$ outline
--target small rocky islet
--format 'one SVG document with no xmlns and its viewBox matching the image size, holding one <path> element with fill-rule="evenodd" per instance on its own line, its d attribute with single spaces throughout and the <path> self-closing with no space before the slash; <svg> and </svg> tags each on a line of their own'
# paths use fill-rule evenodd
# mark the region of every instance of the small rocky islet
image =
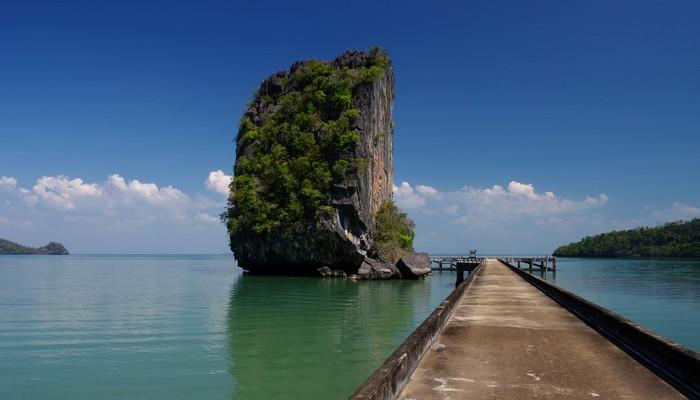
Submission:
<svg viewBox="0 0 700 400">
<path fill-rule="evenodd" d="M 413 247 L 415 224 L 393 203 L 393 120 L 394 78 L 391 60 L 385 51 L 375 47 L 368 51 L 348 51 L 331 61 L 312 60 L 296 62 L 286 71 L 277 72 L 262 82 L 242 116 L 236 140 L 236 157 L 227 210 L 223 215 L 230 237 L 230 246 L 240 267 L 254 274 L 269 275 L 312 275 L 366 279 L 417 278 L 430 273 L 430 259 L 426 253 L 415 253 Z"/>
<path fill-rule="evenodd" d="M 22 245 L 15 242 L 4 239 L 0 239 L 0 255 L 69 255 L 69 253 L 62 243 L 54 242 L 50 242 L 45 246 L 36 248 Z"/>
</svg>

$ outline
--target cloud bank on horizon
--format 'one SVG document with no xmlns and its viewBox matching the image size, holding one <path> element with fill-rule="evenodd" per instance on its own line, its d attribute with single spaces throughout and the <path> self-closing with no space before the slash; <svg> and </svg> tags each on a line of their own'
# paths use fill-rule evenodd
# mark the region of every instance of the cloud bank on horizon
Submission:
<svg viewBox="0 0 700 400">
<path fill-rule="evenodd" d="M 215 252 L 222 253 L 227 251 L 227 240 L 224 227 L 217 216 L 224 210 L 230 177 L 218 170 L 210 173 L 204 183 L 208 193 L 188 194 L 170 185 L 163 186 L 134 179 L 127 179 L 117 174 L 110 174 L 104 182 L 87 182 L 82 179 L 63 176 L 41 176 L 30 188 L 21 186 L 15 177 L 0 176 L 0 237 L 35 245 L 50 240 L 62 241 L 74 251 L 99 252 Z"/>
<path fill-rule="evenodd" d="M 561 197 L 550 191 L 538 193 L 533 184 L 512 181 L 505 187 L 497 184 L 486 188 L 467 186 L 455 191 L 441 191 L 429 185 L 412 185 L 405 181 L 393 188 L 395 200 L 400 207 L 408 211 L 417 224 L 416 247 L 444 253 L 462 252 L 467 248 L 479 248 L 490 254 L 505 253 L 531 254 L 552 252 L 557 246 L 579 239 L 584 236 L 619 229 L 625 229 L 696 217 L 700 217 L 700 208 L 676 202 L 670 208 L 658 210 L 648 210 L 637 218 L 621 220 L 609 217 L 604 210 L 610 198 L 605 194 L 575 199 Z"/>
<path fill-rule="evenodd" d="M 218 216 L 224 209 L 232 177 L 220 170 L 212 170 L 203 181 L 204 192 L 187 193 L 171 185 L 160 185 L 111 174 L 102 182 L 87 182 L 82 179 L 63 176 L 41 176 L 30 186 L 21 185 L 15 177 L 0 176 L 0 237 L 35 245 L 52 240 L 62 241 L 74 252 L 123 252 L 146 253 L 228 252 L 226 231 Z M 417 222 L 416 248 L 433 252 L 458 252 L 467 247 L 478 247 L 487 252 L 510 252 L 517 253 L 548 252 L 558 245 L 577 239 L 587 234 L 700 216 L 700 208 L 676 202 L 666 209 L 649 210 L 637 219 L 616 220 L 606 217 L 604 209 L 609 200 L 605 193 L 573 200 L 549 192 L 538 192 L 533 184 L 511 181 L 507 186 L 495 185 L 484 188 L 467 186 L 455 191 L 441 191 L 430 185 L 412 185 L 405 181 L 393 187 L 395 201 Z"/>
</svg>

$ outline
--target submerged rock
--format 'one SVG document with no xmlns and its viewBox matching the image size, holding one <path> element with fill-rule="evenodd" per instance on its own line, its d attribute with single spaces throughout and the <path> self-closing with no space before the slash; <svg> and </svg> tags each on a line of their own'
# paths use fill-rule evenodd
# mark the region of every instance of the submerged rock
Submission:
<svg viewBox="0 0 700 400">
<path fill-rule="evenodd" d="M 412 279 L 416 279 L 431 273 L 431 263 L 429 255 L 423 252 L 421 253 L 410 253 L 403 256 L 397 262 L 396 266 L 400 272 L 402 277 Z"/>
<path fill-rule="evenodd" d="M 393 133 L 392 112 L 394 93 L 394 79 L 391 61 L 382 50 L 374 49 L 368 52 L 348 51 L 329 63 L 313 60 L 294 63 L 289 70 L 276 73 L 263 82 L 242 118 L 237 138 L 236 160 L 228 210 L 226 216 L 232 250 L 240 266 L 256 274 L 316 275 L 340 269 L 347 274 L 377 277 L 393 277 L 398 275 L 396 268 L 366 263 L 367 253 L 372 246 L 375 229 L 374 217 L 384 201 L 391 198 L 393 176 Z"/>
</svg>

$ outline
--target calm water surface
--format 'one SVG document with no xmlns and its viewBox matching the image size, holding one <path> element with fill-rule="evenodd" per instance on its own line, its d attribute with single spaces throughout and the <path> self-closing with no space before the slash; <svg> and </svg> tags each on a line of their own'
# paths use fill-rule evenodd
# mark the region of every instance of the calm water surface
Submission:
<svg viewBox="0 0 700 400">
<path fill-rule="evenodd" d="M 553 280 L 558 285 L 608 309 L 694 350 L 700 352 L 700 260 L 656 260 L 584 259 L 564 258 L 557 260 L 557 271 L 554 277 L 549 272 L 546 279 Z"/>
<path fill-rule="evenodd" d="M 242 276 L 229 256 L 0 256 L 0 399 L 345 399 L 452 290 L 455 278 L 449 273 L 436 274 L 424 281 L 353 282 L 346 280 Z"/>
<path fill-rule="evenodd" d="M 345 280 L 242 276 L 229 256 L 1 256 L 0 261 L 0 399 L 345 399 L 453 289 L 454 275 L 439 272 L 424 281 L 353 282 Z M 700 262 L 639 260 L 591 260 L 559 259 L 556 283 L 696 350 L 700 350 Z"/>
</svg>

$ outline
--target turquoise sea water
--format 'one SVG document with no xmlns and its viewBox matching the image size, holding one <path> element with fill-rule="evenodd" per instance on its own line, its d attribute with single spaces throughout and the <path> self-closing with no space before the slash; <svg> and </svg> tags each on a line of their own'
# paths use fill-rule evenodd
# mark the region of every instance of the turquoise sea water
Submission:
<svg viewBox="0 0 700 400">
<path fill-rule="evenodd" d="M 424 281 L 354 282 L 347 280 L 242 276 L 230 256 L 0 256 L 0 399 L 345 399 L 452 290 L 455 276 L 449 272 L 436 273 Z M 556 283 L 696 350 L 700 349 L 700 262 L 559 259 Z"/>
<path fill-rule="evenodd" d="M 425 281 L 354 282 L 347 280 L 243 276 L 229 256 L 1 256 L 0 261 L 0 399 L 342 399 L 347 397 L 453 289 L 454 277 L 448 273 L 435 274 Z"/>
</svg>

